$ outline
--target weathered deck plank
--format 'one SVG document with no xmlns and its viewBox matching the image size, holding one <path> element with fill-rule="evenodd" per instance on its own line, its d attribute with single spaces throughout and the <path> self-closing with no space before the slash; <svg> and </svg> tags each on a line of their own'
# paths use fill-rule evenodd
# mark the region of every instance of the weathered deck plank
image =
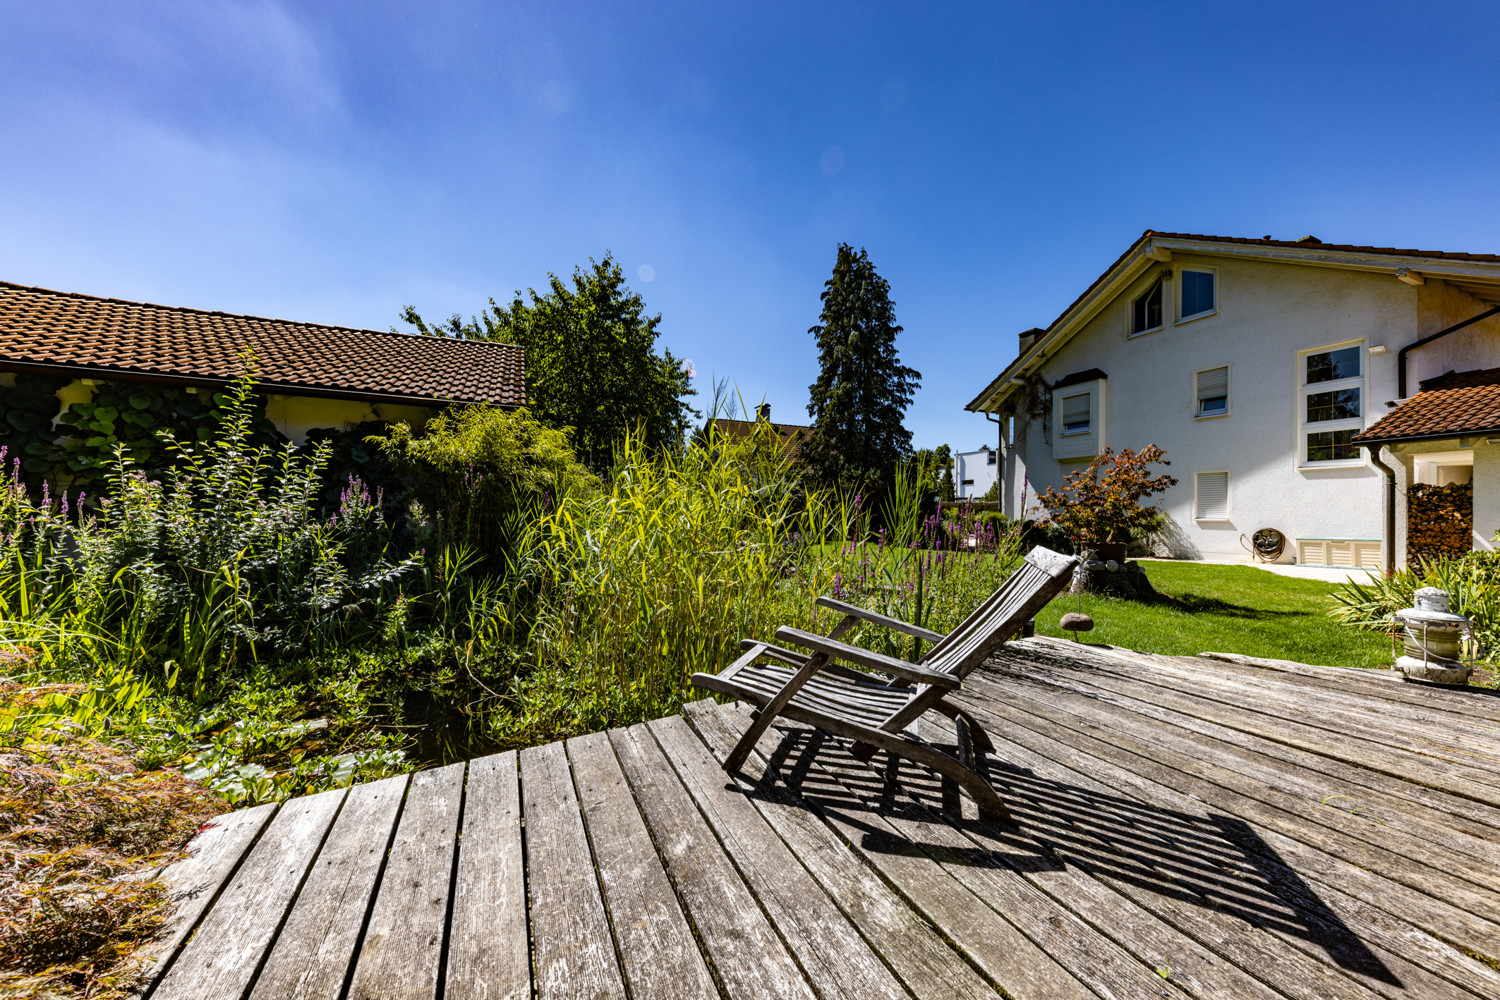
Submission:
<svg viewBox="0 0 1500 1000">
<path fill-rule="evenodd" d="M 250 1000 L 338 1000 L 344 986 L 402 804 L 409 776 L 403 775 L 352 788 L 255 983 Z"/>
<path fill-rule="evenodd" d="M 416 773 L 411 780 L 402 812 L 347 992 L 348 1000 L 420 1000 L 437 996 L 464 779 L 465 765 L 458 764 Z"/>
<path fill-rule="evenodd" d="M 796 997 L 808 1000 L 815 996 L 749 889 L 734 868 L 644 726 L 610 730 L 610 738 L 674 884 L 712 960 L 729 997 Z"/>
<path fill-rule="evenodd" d="M 718 762 L 679 716 L 651 722 L 648 727 L 728 854 L 793 952 L 818 994 L 825 999 L 906 998 L 910 995 L 741 792 L 728 781 Z"/>
<path fill-rule="evenodd" d="M 531 974 L 517 753 L 512 751 L 473 760 L 469 765 L 454 887 L 444 996 L 449 1000 L 524 1000 L 531 996 Z"/>
<path fill-rule="evenodd" d="M 538 1000 L 573 998 L 624 998 L 626 993 L 563 743 L 555 743 L 521 751 L 521 786 L 525 812 L 528 885 L 531 898 L 534 981 Z"/>
<path fill-rule="evenodd" d="M 766 774 L 764 762 L 757 753 L 750 758 L 736 780 L 747 800 L 755 806 L 906 986 L 919 1000 L 994 1000 L 999 995 L 912 908 L 881 879 L 874 869 L 862 862 L 853 848 L 802 802 Z M 720 717 L 718 706 L 707 700 L 684 705 L 684 716 L 715 755 L 716 762 L 722 762 L 738 737 Z"/>
<path fill-rule="evenodd" d="M 337 788 L 283 805 L 222 894 L 216 906 L 208 913 L 152 995 L 158 1000 L 196 1000 L 203 997 L 240 996 L 248 989 L 348 791 Z"/>
<path fill-rule="evenodd" d="M 597 733 L 566 742 L 580 801 L 603 888 L 609 917 L 633 1000 L 667 1000 L 718 997 L 716 988 L 629 789 L 606 733 Z"/>
<path fill-rule="evenodd" d="M 202 916 L 207 912 L 230 877 L 249 851 L 279 807 L 274 802 L 215 817 L 204 825 L 188 847 L 186 857 L 166 867 L 158 877 L 166 885 L 173 909 L 165 927 L 156 941 L 141 953 L 141 960 L 151 963 L 141 979 L 142 991 L 152 988 L 175 958 Z"/>
</svg>

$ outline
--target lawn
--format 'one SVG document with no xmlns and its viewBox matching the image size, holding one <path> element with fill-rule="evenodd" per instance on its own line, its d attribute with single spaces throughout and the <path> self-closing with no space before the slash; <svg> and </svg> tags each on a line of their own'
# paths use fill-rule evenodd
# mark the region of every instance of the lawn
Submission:
<svg viewBox="0 0 1500 1000">
<path fill-rule="evenodd" d="M 1080 636 L 1085 642 L 1110 644 L 1158 654 L 1185 655 L 1216 651 L 1318 664 L 1383 668 L 1391 663 L 1390 644 L 1384 636 L 1336 625 L 1326 614 L 1335 584 L 1278 575 L 1255 567 L 1149 560 L 1141 561 L 1154 587 L 1168 599 L 1153 605 L 1083 594 L 1080 608 L 1095 620 L 1095 630 Z M 1066 595 L 1053 601 L 1036 619 L 1038 634 L 1072 638 L 1057 627 L 1062 614 L 1080 609 L 1079 596 Z"/>
</svg>

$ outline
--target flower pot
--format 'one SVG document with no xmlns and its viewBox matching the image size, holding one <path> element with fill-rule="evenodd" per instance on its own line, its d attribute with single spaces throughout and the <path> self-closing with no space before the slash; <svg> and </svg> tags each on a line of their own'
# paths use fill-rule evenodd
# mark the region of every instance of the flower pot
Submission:
<svg viewBox="0 0 1500 1000">
<path fill-rule="evenodd" d="M 1106 542 L 1098 544 L 1095 558 L 1106 562 L 1112 560 L 1122 563 L 1126 558 L 1127 543 L 1117 542 Z"/>
</svg>

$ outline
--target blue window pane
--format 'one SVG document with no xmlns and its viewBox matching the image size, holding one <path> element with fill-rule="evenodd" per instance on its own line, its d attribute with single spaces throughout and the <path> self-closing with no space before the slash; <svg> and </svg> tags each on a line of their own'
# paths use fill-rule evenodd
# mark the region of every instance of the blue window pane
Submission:
<svg viewBox="0 0 1500 1000">
<path fill-rule="evenodd" d="M 1215 275 L 1211 272 L 1183 271 L 1181 275 L 1182 285 L 1182 313 L 1184 318 L 1211 311 L 1215 308 L 1214 299 L 1215 294 L 1214 283 Z"/>
<path fill-rule="evenodd" d="M 1360 373 L 1360 348 L 1356 346 L 1335 350 L 1307 355 L 1307 384 L 1359 377 Z"/>
</svg>

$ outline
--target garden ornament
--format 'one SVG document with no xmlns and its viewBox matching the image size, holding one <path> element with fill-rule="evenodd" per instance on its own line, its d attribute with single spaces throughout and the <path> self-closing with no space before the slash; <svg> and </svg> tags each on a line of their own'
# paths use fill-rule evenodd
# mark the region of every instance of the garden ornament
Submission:
<svg viewBox="0 0 1500 1000">
<path fill-rule="evenodd" d="M 1078 641 L 1078 632 L 1091 631 L 1094 627 L 1094 623 L 1091 617 L 1085 614 L 1077 612 L 1071 612 L 1064 615 L 1059 622 L 1059 627 L 1064 630 L 1073 631 L 1075 642 Z"/>
<path fill-rule="evenodd" d="M 1425 587 L 1417 590 L 1414 596 L 1414 607 L 1393 613 L 1393 618 L 1404 626 L 1404 648 L 1393 668 L 1402 674 L 1403 679 L 1450 685 L 1466 685 L 1471 675 L 1471 667 L 1463 661 L 1462 641 L 1465 635 L 1472 635 L 1472 624 L 1468 618 L 1449 612 L 1449 595 L 1439 588 Z"/>
</svg>

